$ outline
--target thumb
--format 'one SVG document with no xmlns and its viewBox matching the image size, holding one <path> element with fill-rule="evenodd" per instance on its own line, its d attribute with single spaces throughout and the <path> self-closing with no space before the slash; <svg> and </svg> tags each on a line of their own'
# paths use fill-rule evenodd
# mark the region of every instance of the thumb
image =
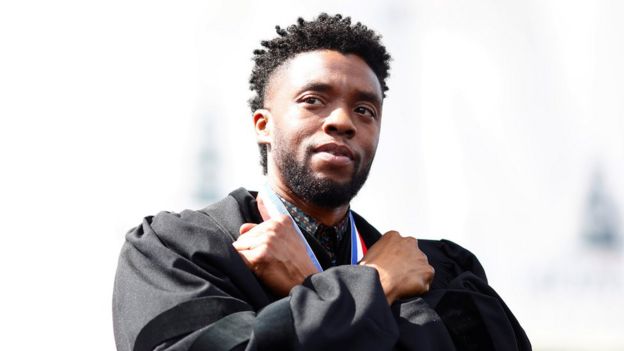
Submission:
<svg viewBox="0 0 624 351">
<path fill-rule="evenodd" d="M 271 218 L 270 217 L 268 210 L 265 205 L 263 200 L 262 197 L 257 197 L 257 203 L 258 209 L 260 213 L 263 220 L 265 221 Z"/>
<path fill-rule="evenodd" d="M 243 223 L 239 229 L 239 232 L 241 235 L 244 234 L 256 226 L 258 225 L 254 223 L 244 223 L 244 225 Z"/>
</svg>

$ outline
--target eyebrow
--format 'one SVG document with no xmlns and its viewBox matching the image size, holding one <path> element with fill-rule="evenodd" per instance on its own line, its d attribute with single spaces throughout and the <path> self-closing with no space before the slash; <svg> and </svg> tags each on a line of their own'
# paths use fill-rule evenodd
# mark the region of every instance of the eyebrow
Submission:
<svg viewBox="0 0 624 351">
<path fill-rule="evenodd" d="M 333 90 L 332 86 L 329 84 L 317 82 L 313 82 L 306 84 L 300 88 L 297 92 L 297 94 L 300 94 L 305 91 L 326 92 Z"/>
<path fill-rule="evenodd" d="M 360 101 L 367 101 L 379 106 L 383 105 L 377 94 L 367 91 L 359 91 L 356 95 L 357 100 Z"/>
<path fill-rule="evenodd" d="M 305 85 L 298 90 L 297 95 L 305 91 L 325 92 L 329 92 L 335 89 L 330 84 L 317 82 L 312 82 Z M 356 100 L 361 101 L 367 101 L 380 106 L 382 105 L 382 102 L 378 96 L 378 95 L 373 92 L 367 91 L 358 91 L 355 95 Z"/>
</svg>

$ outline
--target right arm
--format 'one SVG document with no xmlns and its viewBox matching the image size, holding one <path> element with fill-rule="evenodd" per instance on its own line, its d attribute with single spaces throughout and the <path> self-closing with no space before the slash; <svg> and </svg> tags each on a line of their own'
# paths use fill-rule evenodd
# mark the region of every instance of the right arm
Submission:
<svg viewBox="0 0 624 351">
<path fill-rule="evenodd" d="M 116 343 L 118 350 L 264 350 L 288 349 L 301 350 L 313 350 L 323 346 L 324 350 L 357 348 L 364 350 L 378 350 L 391 349 L 398 337 L 398 328 L 379 280 L 377 270 L 364 266 L 342 266 L 309 276 L 290 290 L 290 295 L 275 301 L 263 288 L 261 283 L 246 265 L 232 245 L 233 239 L 213 220 L 190 210 L 179 215 L 163 213 L 153 218 L 147 218 L 142 225 L 130 232 L 120 256 L 115 284 L 113 308 Z"/>
</svg>

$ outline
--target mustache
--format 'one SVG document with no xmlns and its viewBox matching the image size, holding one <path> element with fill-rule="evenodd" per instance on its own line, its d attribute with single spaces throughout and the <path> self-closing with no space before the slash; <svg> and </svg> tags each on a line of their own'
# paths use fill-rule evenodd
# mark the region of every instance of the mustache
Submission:
<svg viewBox="0 0 624 351">
<path fill-rule="evenodd" d="M 329 142 L 320 142 L 310 143 L 307 145 L 305 145 L 305 149 L 304 151 L 305 155 L 305 160 L 308 161 L 312 156 L 314 154 L 323 150 L 323 146 L 329 143 L 334 143 L 340 145 L 345 145 L 344 143 L 340 143 L 331 141 Z M 359 153 L 353 152 L 351 147 L 347 145 L 346 147 L 350 150 L 349 155 L 357 166 L 361 160 L 361 156 Z"/>
</svg>

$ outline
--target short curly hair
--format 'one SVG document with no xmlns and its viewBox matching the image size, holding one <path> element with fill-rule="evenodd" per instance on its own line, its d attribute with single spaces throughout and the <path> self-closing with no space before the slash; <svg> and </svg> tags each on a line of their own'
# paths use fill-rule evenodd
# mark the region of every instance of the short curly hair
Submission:
<svg viewBox="0 0 624 351">
<path fill-rule="evenodd" d="M 261 42 L 263 49 L 254 50 L 253 55 L 254 65 L 250 79 L 250 88 L 255 94 L 249 101 L 252 112 L 264 107 L 264 102 L 267 85 L 273 72 L 284 63 L 298 54 L 311 51 L 327 49 L 337 51 L 343 54 L 355 54 L 364 60 L 376 75 L 382 88 L 383 98 L 387 90 L 386 80 L 389 75 L 389 63 L 391 58 L 384 45 L 381 44 L 381 36 L 377 34 L 358 21 L 355 25 L 351 25 L 351 18 L 338 14 L 331 16 L 322 12 L 317 18 L 311 21 L 306 21 L 300 17 L 295 24 L 283 29 L 276 25 L 276 31 L 279 36 L 271 40 Z M 259 145 L 261 157 L 260 163 L 263 169 L 263 173 L 267 174 L 267 148 L 265 144 Z"/>
</svg>

